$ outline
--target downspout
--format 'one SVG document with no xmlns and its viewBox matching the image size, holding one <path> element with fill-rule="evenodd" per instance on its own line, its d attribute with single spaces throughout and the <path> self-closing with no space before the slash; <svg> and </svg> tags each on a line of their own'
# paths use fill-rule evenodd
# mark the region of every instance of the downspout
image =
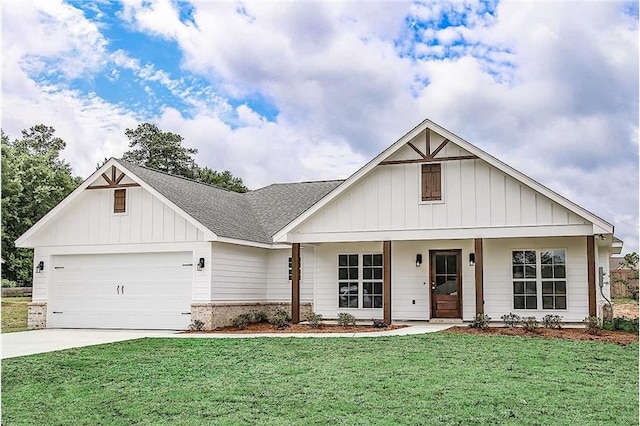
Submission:
<svg viewBox="0 0 640 426">
<path fill-rule="evenodd" d="M 610 300 L 605 296 L 603 291 L 604 281 L 604 271 L 603 267 L 599 267 L 599 286 L 602 297 L 608 303 L 610 310 L 611 316 L 611 320 L 613 320 L 613 306 Z M 603 323 L 604 321 L 604 314 L 603 316 Z"/>
</svg>

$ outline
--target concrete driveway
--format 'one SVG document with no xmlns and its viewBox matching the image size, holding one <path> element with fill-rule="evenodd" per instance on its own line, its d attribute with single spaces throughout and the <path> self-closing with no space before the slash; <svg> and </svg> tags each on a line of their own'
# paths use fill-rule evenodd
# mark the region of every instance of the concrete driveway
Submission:
<svg viewBox="0 0 640 426">
<path fill-rule="evenodd" d="M 66 349 L 128 340 L 147 337 L 167 337 L 175 335 L 176 331 L 121 330 L 53 329 L 45 329 L 22 332 L 6 333 L 1 334 L 1 355 L 2 359 Z"/>
</svg>

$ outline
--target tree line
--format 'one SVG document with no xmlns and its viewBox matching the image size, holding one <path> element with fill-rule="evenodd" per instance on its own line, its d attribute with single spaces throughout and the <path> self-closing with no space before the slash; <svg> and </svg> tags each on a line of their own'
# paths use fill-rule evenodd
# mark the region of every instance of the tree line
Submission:
<svg viewBox="0 0 640 426">
<path fill-rule="evenodd" d="M 66 141 L 56 136 L 54 127 L 39 124 L 21 131 L 21 138 L 11 140 L 2 130 L 1 135 L 1 177 L 2 181 L 1 214 L 2 286 L 30 286 L 32 282 L 33 250 L 16 248 L 14 241 L 82 183 L 83 179 L 73 175 L 70 163 L 61 158 L 61 152 L 66 146 Z M 197 155 L 198 149 L 182 147 L 184 138 L 178 134 L 162 131 L 152 123 L 142 123 L 134 129 L 126 129 L 125 135 L 129 140 L 129 150 L 123 154 L 122 159 L 141 166 L 184 177 L 237 192 L 248 191 L 242 179 L 227 171 L 220 172 L 197 164 L 192 156 Z"/>
</svg>

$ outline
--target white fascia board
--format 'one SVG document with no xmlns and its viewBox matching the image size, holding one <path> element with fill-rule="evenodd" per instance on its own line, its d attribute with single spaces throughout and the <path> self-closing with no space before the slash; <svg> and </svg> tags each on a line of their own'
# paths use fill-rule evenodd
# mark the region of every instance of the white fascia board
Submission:
<svg viewBox="0 0 640 426">
<path fill-rule="evenodd" d="M 251 241 L 218 236 L 214 241 L 218 242 L 239 245 L 259 248 L 272 249 L 282 249 L 286 248 L 289 249 L 292 247 L 288 244 L 270 244 Z"/>
<path fill-rule="evenodd" d="M 331 191 L 315 204 L 272 236 L 274 242 L 283 242 L 287 241 L 286 236 L 289 232 L 299 225 L 316 212 L 335 199 L 343 193 L 372 170 L 376 166 L 418 135 L 421 132 L 427 128 L 428 120 L 425 120 L 402 137 L 362 167 L 347 179 Z"/>
<path fill-rule="evenodd" d="M 274 243 L 287 241 L 286 235 L 316 212 L 336 198 L 379 164 L 427 128 L 439 134 L 465 150 L 485 161 L 494 167 L 536 191 L 546 196 L 558 204 L 591 222 L 602 230 L 597 233 L 613 233 L 613 225 L 609 223 L 543 185 L 506 164 L 479 148 L 428 119 L 426 119 L 360 169 L 317 203 L 295 219 L 273 236 Z"/>
<path fill-rule="evenodd" d="M 59 213 L 93 183 L 112 166 L 124 171 L 132 180 L 175 210 L 179 215 L 202 231 L 206 240 L 210 241 L 218 238 L 214 233 L 155 190 L 139 178 L 114 158 L 111 158 L 101 167 L 92 174 L 77 188 L 73 191 L 23 234 L 15 242 L 16 247 L 25 248 L 34 248 L 27 244 L 29 238 L 55 216 Z"/>
<path fill-rule="evenodd" d="M 519 227 L 500 227 L 437 229 L 401 230 L 354 232 L 335 232 L 311 234 L 288 234 L 288 243 L 313 243 L 348 242 L 395 241 L 428 240 L 484 238 L 514 238 L 537 237 L 580 236 L 592 235 L 592 224 L 580 225 L 535 226 Z"/>
</svg>

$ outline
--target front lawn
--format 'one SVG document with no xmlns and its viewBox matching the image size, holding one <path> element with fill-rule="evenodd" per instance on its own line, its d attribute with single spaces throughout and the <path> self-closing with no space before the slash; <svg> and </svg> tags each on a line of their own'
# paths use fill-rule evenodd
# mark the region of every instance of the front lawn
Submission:
<svg viewBox="0 0 640 426">
<path fill-rule="evenodd" d="M 327 424 L 564 425 L 638 424 L 638 344 L 624 345 L 511 337 L 435 334 L 415 336 L 374 338 L 146 339 L 11 359 L 2 361 L 2 424 L 114 424 L 201 424 L 322 425 Z"/>
<path fill-rule="evenodd" d="M 31 302 L 31 297 L 3 297 L 1 300 L 2 315 L 1 328 L 2 333 L 25 331 L 27 330 L 27 317 L 28 303 Z"/>
</svg>

